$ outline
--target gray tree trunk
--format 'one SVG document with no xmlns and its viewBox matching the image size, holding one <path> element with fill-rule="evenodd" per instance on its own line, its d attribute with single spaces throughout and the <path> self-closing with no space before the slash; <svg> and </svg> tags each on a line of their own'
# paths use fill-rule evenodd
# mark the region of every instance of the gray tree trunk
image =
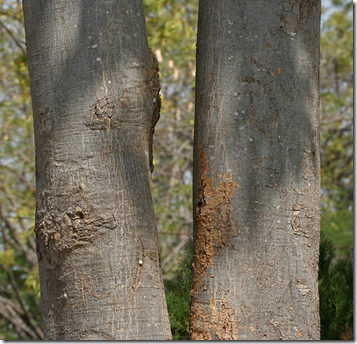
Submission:
<svg viewBox="0 0 357 344">
<path fill-rule="evenodd" d="M 307 339 L 319 339 L 318 257 L 319 252 L 320 189 L 319 132 L 319 52 L 320 0 L 271 0 L 241 1 L 225 0 L 219 1 L 201 0 L 199 9 L 197 57 L 196 112 L 194 154 L 194 219 L 195 249 L 191 315 L 191 339 L 244 339 L 248 340 Z"/>
<path fill-rule="evenodd" d="M 171 335 L 161 272 L 158 242 L 151 188 L 151 145 L 153 128 L 158 118 L 160 101 L 157 63 L 148 47 L 142 0 L 103 0 L 99 1 L 81 0 L 24 0 L 24 11 L 35 130 L 37 198 L 36 229 L 45 338 L 57 340 L 170 339 Z"/>
</svg>

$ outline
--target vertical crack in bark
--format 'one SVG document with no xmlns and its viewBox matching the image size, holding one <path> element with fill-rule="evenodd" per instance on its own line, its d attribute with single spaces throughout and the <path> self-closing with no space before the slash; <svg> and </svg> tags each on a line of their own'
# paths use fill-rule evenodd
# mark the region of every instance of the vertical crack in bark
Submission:
<svg viewBox="0 0 357 344">
<path fill-rule="evenodd" d="M 160 89 L 161 87 L 159 79 L 159 71 L 158 62 L 152 50 L 149 47 L 150 51 L 152 60 L 152 66 L 149 70 L 149 74 L 151 90 L 152 95 L 153 107 L 153 111 L 150 130 L 149 143 L 149 158 L 150 170 L 152 174 L 154 168 L 153 161 L 153 142 L 154 128 L 160 117 L 161 100 L 160 95 Z"/>
</svg>

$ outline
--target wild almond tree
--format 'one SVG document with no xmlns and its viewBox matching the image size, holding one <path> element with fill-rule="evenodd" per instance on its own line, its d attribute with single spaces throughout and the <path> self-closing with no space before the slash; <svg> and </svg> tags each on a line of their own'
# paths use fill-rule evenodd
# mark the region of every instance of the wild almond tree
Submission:
<svg viewBox="0 0 357 344">
<path fill-rule="evenodd" d="M 170 339 L 171 335 L 162 279 L 157 234 L 151 189 L 152 141 L 154 127 L 159 117 L 160 99 L 157 61 L 148 48 L 142 0 L 69 1 L 65 0 L 24 0 L 25 26 L 33 107 L 36 154 L 36 185 L 37 203 L 36 222 L 37 254 L 39 262 L 44 331 L 45 339 L 68 340 Z"/>
<path fill-rule="evenodd" d="M 234 1 L 230 0 L 214 1 L 201 0 L 199 4 L 197 59 L 195 138 L 194 145 L 194 224 L 195 248 L 191 314 L 191 339 L 245 339 L 249 340 L 306 339 L 319 339 L 318 256 L 319 250 L 320 191 L 319 128 L 319 52 L 320 0 Z"/>
</svg>

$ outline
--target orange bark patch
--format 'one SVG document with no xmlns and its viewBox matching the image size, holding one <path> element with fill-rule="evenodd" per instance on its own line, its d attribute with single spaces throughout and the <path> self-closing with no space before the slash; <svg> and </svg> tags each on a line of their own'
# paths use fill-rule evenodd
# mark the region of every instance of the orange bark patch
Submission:
<svg viewBox="0 0 357 344">
<path fill-rule="evenodd" d="M 236 320 L 235 317 L 234 309 L 224 302 L 219 300 L 213 300 L 210 305 L 212 312 L 212 320 L 214 327 L 215 339 L 222 340 L 238 340 L 239 331 L 243 328 L 239 325 L 239 321 Z M 218 301 L 219 303 L 217 306 L 216 303 Z"/>
<path fill-rule="evenodd" d="M 238 335 L 236 330 L 234 330 L 227 320 L 234 316 L 233 309 L 224 308 L 218 313 L 211 307 L 212 314 L 206 314 L 207 310 L 203 310 L 201 305 L 198 301 L 198 293 L 200 289 L 204 289 L 206 285 L 204 282 L 209 268 L 213 265 L 214 257 L 222 254 L 221 249 L 232 245 L 231 239 L 239 234 L 238 227 L 232 216 L 233 207 L 231 201 L 235 193 L 237 187 L 241 188 L 237 183 L 233 182 L 231 173 L 218 176 L 219 180 L 215 187 L 214 178 L 206 176 L 210 166 L 207 161 L 206 156 L 200 144 L 199 151 L 200 155 L 199 187 L 197 198 L 196 211 L 196 218 L 197 230 L 195 242 L 195 250 L 194 273 L 192 296 L 191 319 L 192 326 L 191 329 L 192 339 L 197 340 L 203 340 L 212 339 L 210 330 L 214 325 L 215 335 L 219 337 L 227 337 L 229 332 L 232 339 Z"/>
<path fill-rule="evenodd" d="M 219 249 L 228 246 L 231 238 L 238 235 L 238 228 L 231 214 L 233 210 L 231 201 L 236 189 L 239 185 L 233 182 L 231 173 L 219 177 L 220 181 L 218 187 L 215 189 L 213 179 L 206 176 L 209 167 L 207 161 L 205 154 L 200 146 L 200 158 L 199 193 L 198 197 L 199 201 L 196 207 L 196 213 L 197 233 L 195 249 L 196 265 L 195 273 L 197 278 L 205 277 L 208 268 L 212 266 L 214 256 L 220 254 Z"/>
</svg>

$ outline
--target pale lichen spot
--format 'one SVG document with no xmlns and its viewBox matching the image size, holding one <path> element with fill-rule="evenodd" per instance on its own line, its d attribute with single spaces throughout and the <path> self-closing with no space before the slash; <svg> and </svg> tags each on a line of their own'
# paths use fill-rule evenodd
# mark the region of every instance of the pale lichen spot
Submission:
<svg viewBox="0 0 357 344">
<path fill-rule="evenodd" d="M 302 295 L 303 296 L 304 296 L 311 291 L 310 290 L 310 289 L 306 284 L 302 283 L 298 283 L 297 288 Z"/>
</svg>

